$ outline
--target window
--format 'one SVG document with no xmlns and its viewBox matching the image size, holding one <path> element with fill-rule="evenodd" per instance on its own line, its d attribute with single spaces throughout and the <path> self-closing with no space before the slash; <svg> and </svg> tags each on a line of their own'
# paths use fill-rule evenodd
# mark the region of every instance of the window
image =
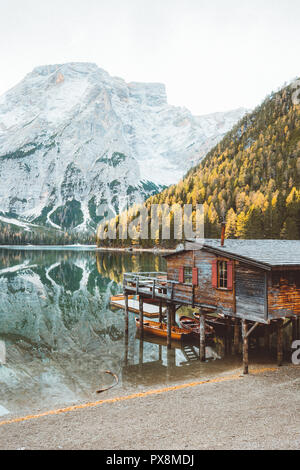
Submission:
<svg viewBox="0 0 300 470">
<path fill-rule="evenodd" d="M 212 286 L 217 289 L 233 290 L 234 282 L 234 262 L 230 261 L 214 259 L 212 262 Z"/>
<path fill-rule="evenodd" d="M 184 283 L 191 284 L 192 284 L 192 268 L 188 267 L 184 267 Z"/>
<path fill-rule="evenodd" d="M 194 267 L 195 268 L 181 266 L 179 269 L 179 275 L 178 277 L 179 283 L 183 284 L 187 284 L 195 286 L 198 286 L 198 268 Z"/>
<path fill-rule="evenodd" d="M 218 264 L 218 287 L 221 288 L 227 289 L 228 287 L 228 277 L 227 262 L 225 261 L 219 261 Z"/>
</svg>

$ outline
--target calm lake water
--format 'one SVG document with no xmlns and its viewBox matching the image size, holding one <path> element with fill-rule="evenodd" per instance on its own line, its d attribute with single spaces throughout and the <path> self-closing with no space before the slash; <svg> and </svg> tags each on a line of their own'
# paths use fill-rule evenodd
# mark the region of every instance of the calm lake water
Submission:
<svg viewBox="0 0 300 470">
<path fill-rule="evenodd" d="M 101 394 L 100 398 L 106 398 L 112 393 L 125 393 L 182 381 L 214 375 L 241 365 L 240 357 L 221 359 L 223 348 L 222 342 L 218 341 L 208 349 L 209 363 L 201 364 L 197 357 L 199 351 L 197 345 L 179 346 L 168 352 L 163 341 L 158 345 L 157 340 L 146 337 L 143 343 L 139 340 L 134 321 L 135 315 L 130 313 L 129 332 L 128 338 L 124 332 L 124 311 L 110 309 L 110 296 L 122 291 L 122 276 L 125 271 L 164 271 L 166 267 L 163 257 L 147 254 L 119 254 L 78 249 L 66 250 L 61 249 L 39 250 L 4 249 L 0 248 L 0 360 L 6 351 L 6 363 L 0 366 L 0 416 L 9 413 L 31 412 L 51 407 L 83 401 L 100 399 L 96 391 L 112 384 L 115 380 L 104 371 L 108 370 L 119 376 L 119 384 L 111 391 Z"/>
</svg>

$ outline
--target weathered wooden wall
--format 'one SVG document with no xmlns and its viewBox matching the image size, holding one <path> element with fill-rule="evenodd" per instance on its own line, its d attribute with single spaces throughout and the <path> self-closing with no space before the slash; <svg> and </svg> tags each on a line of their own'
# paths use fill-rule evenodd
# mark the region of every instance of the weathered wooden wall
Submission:
<svg viewBox="0 0 300 470">
<path fill-rule="evenodd" d="M 255 321 L 263 321 L 267 319 L 267 295 L 266 291 L 267 283 L 265 271 L 257 268 L 250 267 L 245 264 L 236 262 L 235 265 L 236 299 L 236 308 L 237 316 Z"/>
<path fill-rule="evenodd" d="M 216 258 L 216 256 L 210 253 L 203 251 L 197 251 L 195 254 L 195 265 L 198 269 L 198 286 L 195 290 L 195 295 L 197 302 L 217 306 L 220 313 L 231 315 L 234 315 L 234 291 L 232 290 L 217 289 L 212 286 L 212 263 Z"/>
<path fill-rule="evenodd" d="M 184 266 L 192 268 L 193 266 L 193 254 L 192 250 L 187 252 L 181 252 L 177 254 L 167 257 L 167 267 L 168 279 L 175 281 L 179 281 L 179 271 L 180 267 Z"/>
<path fill-rule="evenodd" d="M 198 268 L 198 285 L 194 290 L 194 299 L 196 304 L 204 304 L 218 307 L 218 312 L 230 315 L 234 315 L 234 290 L 229 291 L 221 289 L 216 289 L 212 287 L 212 262 L 216 259 L 215 255 L 201 250 L 197 251 L 191 251 L 180 253 L 167 258 L 167 263 L 168 279 L 178 281 L 179 277 L 179 270 L 182 266 L 194 268 L 194 267 Z M 174 292 L 174 300 L 179 299 L 192 299 L 192 287 L 182 285 L 180 286 L 176 286 Z"/>
<path fill-rule="evenodd" d="M 300 274 L 298 270 L 284 270 L 280 271 L 273 271 L 269 277 L 268 288 L 269 318 L 274 319 L 294 315 L 300 315 Z"/>
</svg>

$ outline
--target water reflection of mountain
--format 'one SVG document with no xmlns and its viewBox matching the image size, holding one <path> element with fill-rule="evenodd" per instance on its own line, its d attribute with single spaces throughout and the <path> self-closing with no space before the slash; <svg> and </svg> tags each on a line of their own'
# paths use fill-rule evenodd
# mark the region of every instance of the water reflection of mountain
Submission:
<svg viewBox="0 0 300 470">
<path fill-rule="evenodd" d="M 92 398 L 95 390 L 110 380 L 103 371 L 108 369 L 121 374 L 124 357 L 124 321 L 122 312 L 112 312 L 109 307 L 109 297 L 120 290 L 119 283 L 125 270 L 154 270 L 160 262 L 153 255 L 133 257 L 129 254 L 104 254 L 92 252 L 66 251 L 34 251 L 0 250 L 0 340 L 5 341 L 7 352 L 7 364 L 0 367 L 0 403 L 8 409 L 21 407 L 30 409 L 33 403 L 42 403 L 45 399 L 48 406 L 58 402 L 65 403 L 84 398 Z M 129 339 L 134 356 L 136 352 L 134 323 Z M 150 348 L 146 355 L 146 359 L 152 355 Z"/>
</svg>

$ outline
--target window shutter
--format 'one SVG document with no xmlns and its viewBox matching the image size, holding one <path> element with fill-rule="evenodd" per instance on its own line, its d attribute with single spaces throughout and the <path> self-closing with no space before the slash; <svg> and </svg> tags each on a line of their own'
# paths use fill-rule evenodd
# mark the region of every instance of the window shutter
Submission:
<svg viewBox="0 0 300 470">
<path fill-rule="evenodd" d="M 184 267 L 180 267 L 179 270 L 179 283 L 184 283 Z"/>
<path fill-rule="evenodd" d="M 218 287 L 218 283 L 217 266 L 217 260 L 213 260 L 212 263 L 212 287 L 216 288 Z"/>
<path fill-rule="evenodd" d="M 198 286 L 198 268 L 193 268 L 192 273 L 192 283 L 194 286 Z"/>
<path fill-rule="evenodd" d="M 233 288 L 233 261 L 228 261 L 227 264 L 227 288 L 228 290 L 232 290 Z"/>
</svg>

